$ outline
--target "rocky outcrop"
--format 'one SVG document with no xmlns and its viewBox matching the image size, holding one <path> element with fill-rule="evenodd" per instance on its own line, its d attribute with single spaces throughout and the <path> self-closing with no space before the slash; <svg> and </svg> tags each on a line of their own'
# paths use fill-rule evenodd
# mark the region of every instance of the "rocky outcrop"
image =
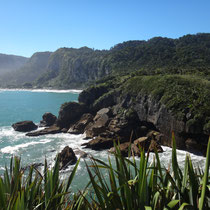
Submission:
<svg viewBox="0 0 210 210">
<path fill-rule="evenodd" d="M 99 136 L 97 136 L 97 137 L 93 139 L 86 143 L 85 143 L 81 145 L 86 147 L 84 148 L 90 148 L 94 150 L 101 150 L 108 149 L 112 147 L 113 147 L 114 143 L 114 142 L 113 138 L 106 138 Z"/>
<path fill-rule="evenodd" d="M 156 129 L 160 131 L 160 133 L 164 134 L 164 139 L 161 135 L 160 137 L 160 143 L 167 146 L 171 147 L 171 140 L 172 132 L 174 132 L 177 148 L 182 149 L 187 149 L 186 145 L 186 141 L 189 137 L 193 137 L 193 138 L 197 143 L 201 144 L 201 142 L 207 144 L 207 139 L 208 139 L 207 135 L 203 135 L 202 131 L 197 129 L 192 129 L 187 126 L 186 122 L 182 120 L 182 121 L 178 120 L 177 117 L 175 117 L 171 111 L 166 108 L 166 106 L 156 99 L 155 98 L 148 95 L 139 94 L 136 98 L 135 104 L 133 104 L 133 108 L 137 113 L 140 121 L 145 121 L 145 122 L 153 124 Z"/>
<path fill-rule="evenodd" d="M 61 132 L 61 128 L 55 125 L 52 126 L 47 128 L 44 128 L 44 129 L 33 132 L 27 133 L 26 136 L 37 136 L 49 134 L 54 134 L 59 133 Z"/>
<path fill-rule="evenodd" d="M 13 127 L 15 131 L 24 132 L 28 132 L 34 130 L 35 130 L 39 127 L 36 125 L 31 121 L 22 121 L 20 122 L 15 123 L 11 126 Z"/>
<path fill-rule="evenodd" d="M 72 149 L 73 148 L 71 148 L 68 146 L 67 146 L 58 154 L 58 158 L 60 162 L 60 170 L 65 169 L 70 165 L 72 165 L 76 163 L 77 159 L 76 155 L 75 154 Z"/>
<path fill-rule="evenodd" d="M 68 131 L 68 133 L 75 134 L 79 134 L 84 133 L 84 130 L 87 125 L 91 122 L 92 122 L 93 118 L 93 114 L 92 116 L 90 113 L 86 113 L 82 115 L 81 119 L 72 126 L 70 128 Z"/>
<path fill-rule="evenodd" d="M 65 128 L 69 129 L 72 124 L 79 120 L 82 115 L 87 112 L 87 106 L 86 108 L 85 104 L 73 102 L 68 102 L 63 104 L 60 109 L 58 118 L 56 124 L 61 128 Z"/>
<path fill-rule="evenodd" d="M 97 136 L 105 131 L 106 131 L 108 123 L 109 123 L 111 114 L 111 110 L 107 108 L 106 108 L 99 110 L 91 123 L 87 126 L 85 130 L 86 138 L 92 138 L 96 136 Z"/>
<path fill-rule="evenodd" d="M 95 86 L 85 89 L 87 90 L 82 91 L 79 96 L 78 99 L 79 103 L 82 103 L 86 105 L 87 107 L 92 108 L 94 102 L 100 97 L 107 92 L 108 92 L 108 90 L 107 86 L 106 86 L 100 85 L 102 86 L 94 87 Z"/>
<path fill-rule="evenodd" d="M 85 152 L 79 149 L 77 149 L 74 151 L 76 156 L 77 154 L 79 157 L 80 158 L 84 158 L 88 157 L 88 153 Z"/>
<path fill-rule="evenodd" d="M 151 138 L 151 133 L 156 133 L 153 131 L 146 137 L 141 137 L 137 139 L 132 143 L 133 142 L 127 142 L 123 143 L 118 146 L 120 151 L 122 155 L 126 157 L 130 155 L 136 156 L 140 156 L 141 153 L 140 148 L 145 151 L 154 152 L 155 152 L 155 149 L 158 152 L 163 152 L 163 150 L 161 146 L 160 145 L 158 138 L 156 140 L 153 135 Z M 116 152 L 116 148 L 114 147 L 112 147 L 109 151 L 110 153 L 114 153 Z M 159 134 L 158 132 L 157 135 Z"/>
<path fill-rule="evenodd" d="M 51 113 L 47 112 L 42 116 L 42 119 L 44 120 L 40 121 L 40 127 L 52 126 L 56 121 L 57 119 L 57 117 Z"/>
<path fill-rule="evenodd" d="M 121 153 L 124 157 L 128 157 L 130 155 L 136 156 L 140 156 L 140 151 L 138 147 L 134 144 L 131 144 L 130 142 L 127 142 L 123 143 L 118 146 Z M 117 148 L 113 147 L 108 151 L 111 153 L 116 153 L 116 149 Z"/>
</svg>

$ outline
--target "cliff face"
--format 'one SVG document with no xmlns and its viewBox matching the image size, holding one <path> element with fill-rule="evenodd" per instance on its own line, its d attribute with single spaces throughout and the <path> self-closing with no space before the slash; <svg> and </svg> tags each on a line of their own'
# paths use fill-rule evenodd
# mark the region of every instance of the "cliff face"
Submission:
<svg viewBox="0 0 210 210">
<path fill-rule="evenodd" d="M 167 146 L 171 146 L 171 141 L 172 133 L 173 131 L 175 136 L 177 148 L 182 149 L 188 149 L 189 145 L 188 144 L 188 140 L 194 141 L 195 145 L 200 145 L 196 148 L 190 148 L 196 150 L 201 153 L 205 151 L 205 146 L 201 145 L 207 145 L 208 137 L 209 133 L 195 127 L 189 127 L 185 120 L 180 120 L 173 114 L 171 110 L 168 110 L 164 104 L 162 104 L 157 100 L 150 96 L 146 95 L 139 94 L 136 99 L 135 103 L 129 103 L 129 107 L 133 107 L 133 109 L 137 112 L 140 122 L 144 122 L 148 124 L 152 125 L 166 137 L 162 139 L 162 144 Z"/>
<path fill-rule="evenodd" d="M 120 139 L 121 143 L 128 141 L 133 135 L 132 140 L 148 134 L 154 130 L 161 133 L 158 140 L 164 145 L 171 146 L 171 140 L 172 132 L 174 132 L 177 145 L 177 148 L 205 154 L 205 150 L 210 132 L 210 102 L 208 99 L 210 92 L 210 84 L 207 80 L 203 80 L 184 76 L 171 75 L 169 76 L 126 76 L 113 78 L 107 81 L 91 87 L 83 91 L 79 97 L 79 105 L 67 104 L 66 107 L 74 107 L 64 112 L 62 108 L 60 114 L 59 118 L 62 122 L 62 116 L 69 116 L 68 113 L 75 112 L 75 107 L 87 107 L 86 110 L 78 113 L 76 118 L 65 120 L 65 128 L 78 133 L 72 126 L 76 123 L 76 128 L 83 120 L 82 115 L 88 113 L 94 116 L 93 121 L 82 130 L 86 132 L 88 137 L 92 138 L 96 136 L 96 138 L 87 144 L 88 147 L 100 149 L 100 147 L 109 148 L 113 145 L 112 139 Z M 103 108 L 108 108 L 107 112 L 99 122 L 97 117 Z"/>
</svg>

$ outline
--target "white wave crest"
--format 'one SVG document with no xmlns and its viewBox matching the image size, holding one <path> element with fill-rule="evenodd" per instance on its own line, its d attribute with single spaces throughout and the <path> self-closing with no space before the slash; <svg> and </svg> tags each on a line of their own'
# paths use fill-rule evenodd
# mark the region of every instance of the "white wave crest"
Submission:
<svg viewBox="0 0 210 210">
<path fill-rule="evenodd" d="M 13 146 L 7 146 L 1 149 L 0 151 L 3 153 L 13 154 L 19 150 L 19 149 L 28 147 L 28 146 L 32 145 L 41 144 L 45 144 L 51 141 L 49 140 L 45 140 L 47 139 L 36 142 L 34 141 L 26 143 L 20 144 Z"/>
<path fill-rule="evenodd" d="M 45 92 L 60 93 L 76 93 L 74 94 L 82 92 L 83 90 L 74 89 L 64 90 L 48 89 L 0 89 L 0 92 L 9 91 L 21 91 L 36 92 Z"/>
</svg>

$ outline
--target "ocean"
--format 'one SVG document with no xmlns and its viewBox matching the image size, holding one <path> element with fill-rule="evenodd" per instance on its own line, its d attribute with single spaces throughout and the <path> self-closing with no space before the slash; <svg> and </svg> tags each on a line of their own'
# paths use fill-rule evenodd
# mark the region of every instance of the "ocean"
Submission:
<svg viewBox="0 0 210 210">
<path fill-rule="evenodd" d="M 110 156 L 113 162 L 114 158 L 106 150 L 102 151 L 95 151 L 88 149 L 82 149 L 81 144 L 87 141 L 83 139 L 85 135 L 81 135 L 63 134 L 65 133 L 48 135 L 36 137 L 28 137 L 23 133 L 14 131 L 11 125 L 16 122 L 26 120 L 31 120 L 37 124 L 42 120 L 42 115 L 46 112 L 50 112 L 57 116 L 58 116 L 59 109 L 62 103 L 70 101 L 78 101 L 78 96 L 80 91 L 74 90 L 66 90 L 62 91 L 58 90 L 0 90 L 0 175 L 4 172 L 6 164 L 9 168 L 9 163 L 12 156 L 17 156 L 21 157 L 21 163 L 23 167 L 36 163 L 44 163 L 46 157 L 49 166 L 53 166 L 54 161 L 56 154 L 62 150 L 66 145 L 70 146 L 74 150 L 81 150 L 93 156 L 106 161 L 108 156 L 109 154 Z M 83 189 L 88 181 L 88 175 L 85 167 L 85 163 L 83 159 L 81 159 L 73 185 L 73 190 Z M 164 151 L 160 156 L 160 160 L 167 168 L 171 161 L 171 148 L 163 147 Z M 203 157 L 190 154 L 195 167 L 199 166 L 204 168 L 205 158 Z M 186 152 L 181 150 L 177 150 L 178 156 L 178 160 L 183 166 L 185 160 Z M 73 166 L 71 166 L 64 171 L 61 171 L 61 176 L 64 178 L 70 174 Z M 86 158 L 87 163 L 90 163 L 88 158 Z M 152 154 L 151 159 L 152 161 Z"/>
</svg>

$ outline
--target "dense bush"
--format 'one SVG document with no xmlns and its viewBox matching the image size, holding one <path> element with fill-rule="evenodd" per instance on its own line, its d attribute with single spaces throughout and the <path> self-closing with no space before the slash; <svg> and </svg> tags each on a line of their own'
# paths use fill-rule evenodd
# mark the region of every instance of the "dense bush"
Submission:
<svg viewBox="0 0 210 210">
<path fill-rule="evenodd" d="M 204 173 L 201 169 L 195 170 L 189 155 L 186 155 L 184 170 L 181 170 L 177 160 L 175 140 L 173 136 L 172 165 L 171 170 L 163 167 L 160 162 L 159 157 L 156 151 L 153 162 L 149 164 L 148 160 L 150 155 L 149 153 L 145 154 L 142 150 L 139 163 L 133 158 L 127 159 L 122 156 L 117 146 L 116 147 L 115 161 L 116 167 L 113 167 L 112 163 L 109 158 L 107 163 L 92 157 L 92 165 L 86 164 L 90 181 L 83 190 L 69 197 L 69 189 L 79 163 L 79 160 L 65 184 L 60 180 L 59 171 L 59 163 L 57 159 L 52 170 L 47 169 L 47 165 L 45 162 L 44 175 L 32 167 L 27 174 L 20 166 L 20 160 L 16 157 L 11 160 L 10 170 L 6 169 L 3 177 L 0 177 L 0 209 L 79 209 L 149 209 L 206 209 L 210 209 L 210 192 L 209 188 L 210 180 L 209 174 L 210 158 L 210 139 L 208 146 L 206 158 L 206 164 Z M 104 170 L 108 171 L 108 177 L 104 177 Z"/>
</svg>

